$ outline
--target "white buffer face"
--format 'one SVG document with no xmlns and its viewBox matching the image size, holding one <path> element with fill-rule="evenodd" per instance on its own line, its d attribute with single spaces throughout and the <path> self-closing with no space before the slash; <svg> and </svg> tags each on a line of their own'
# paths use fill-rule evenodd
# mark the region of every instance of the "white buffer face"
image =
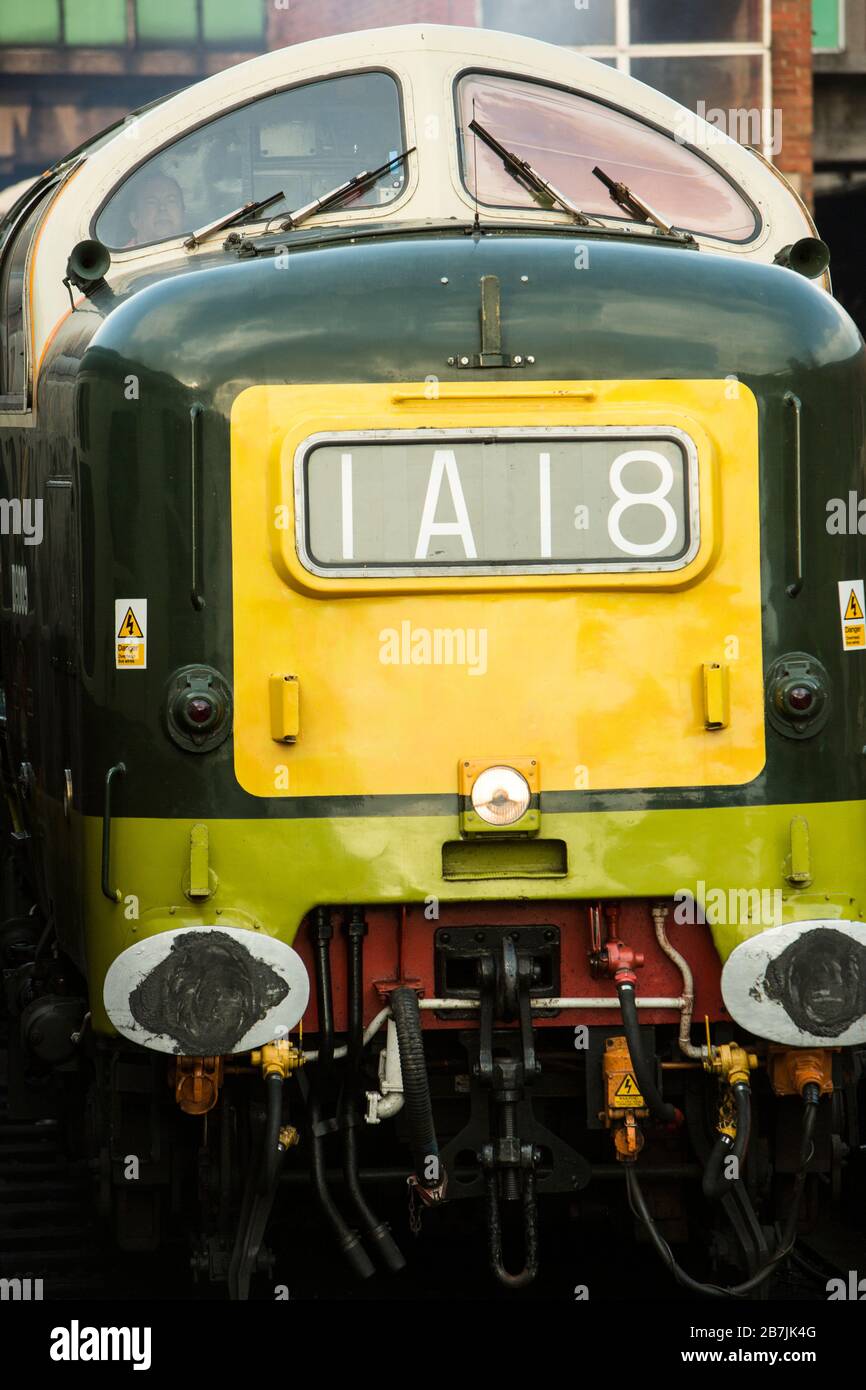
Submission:
<svg viewBox="0 0 866 1390">
<path fill-rule="evenodd" d="M 104 1002 L 110 1020 L 121 1035 L 149 1049 L 186 1056 L 214 1056 L 245 1052 L 287 1035 L 303 1017 L 309 998 L 309 978 L 301 958 L 290 946 L 272 937 L 248 930 L 221 926 L 188 926 L 154 935 L 132 945 L 113 961 L 104 981 Z"/>
<path fill-rule="evenodd" d="M 721 983 L 725 1005 L 738 1024 L 760 1038 L 795 1046 L 852 1046 L 866 1042 L 866 925 L 854 921 L 823 919 L 790 923 L 764 931 L 737 946 L 723 967 Z"/>
</svg>

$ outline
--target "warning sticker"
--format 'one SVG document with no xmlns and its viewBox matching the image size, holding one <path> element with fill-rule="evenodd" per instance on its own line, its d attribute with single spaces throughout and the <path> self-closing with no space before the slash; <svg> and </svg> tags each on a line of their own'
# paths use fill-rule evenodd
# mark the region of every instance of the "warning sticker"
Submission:
<svg viewBox="0 0 866 1390">
<path fill-rule="evenodd" d="M 115 639 L 116 669 L 146 669 L 147 599 L 116 599 L 115 604 Z"/>
<path fill-rule="evenodd" d="M 843 650 L 847 651 L 866 648 L 866 600 L 864 600 L 864 580 L 849 580 L 838 582 L 840 614 L 842 628 Z"/>
<path fill-rule="evenodd" d="M 623 1078 L 613 1096 L 613 1105 L 617 1108 L 642 1108 L 646 1105 L 635 1078 L 632 1074 L 627 1073 Z"/>
</svg>

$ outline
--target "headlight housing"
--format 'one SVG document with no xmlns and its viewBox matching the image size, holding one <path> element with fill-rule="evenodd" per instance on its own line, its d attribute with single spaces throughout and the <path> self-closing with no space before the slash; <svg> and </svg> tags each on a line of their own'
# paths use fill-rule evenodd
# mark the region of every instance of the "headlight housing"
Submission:
<svg viewBox="0 0 866 1390">
<path fill-rule="evenodd" d="M 525 777 L 514 768 L 507 766 L 494 766 L 487 769 L 477 777 L 472 787 L 471 796 L 472 807 L 482 820 L 491 825 L 511 825 L 521 818 L 529 807 L 531 796 L 530 787 Z"/>
</svg>

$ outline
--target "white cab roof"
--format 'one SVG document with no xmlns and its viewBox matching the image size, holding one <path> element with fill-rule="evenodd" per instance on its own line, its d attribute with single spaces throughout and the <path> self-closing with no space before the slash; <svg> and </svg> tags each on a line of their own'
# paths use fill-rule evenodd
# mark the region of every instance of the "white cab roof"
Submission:
<svg viewBox="0 0 866 1390">
<path fill-rule="evenodd" d="M 90 236 L 94 216 L 110 194 L 143 161 L 190 130 L 228 110 L 298 83 L 368 68 L 391 71 L 402 87 L 407 146 L 418 146 L 409 162 L 407 187 L 394 207 L 346 207 L 318 216 L 315 225 L 470 221 L 476 210 L 459 171 L 453 88 L 457 74 L 473 69 L 559 85 L 615 105 L 682 140 L 682 131 L 748 197 L 760 215 L 760 229 L 751 241 L 737 244 L 694 233 L 701 246 L 716 253 L 770 264 L 779 248 L 815 232 L 807 211 L 781 175 L 756 154 L 732 140 L 667 97 L 635 79 L 575 51 L 512 34 L 479 29 L 420 24 L 350 33 L 278 49 L 207 78 L 139 115 L 98 146 L 71 173 L 48 208 L 35 249 L 34 360 L 38 362 L 49 335 L 69 304 L 62 282 L 68 254 L 76 242 Z M 537 227 L 573 223 L 567 212 L 533 209 L 480 208 L 481 222 Z M 183 250 L 180 239 L 112 254 L 112 261 L 123 264 L 197 255 Z M 623 213 L 611 203 L 611 226 L 623 227 Z"/>
</svg>

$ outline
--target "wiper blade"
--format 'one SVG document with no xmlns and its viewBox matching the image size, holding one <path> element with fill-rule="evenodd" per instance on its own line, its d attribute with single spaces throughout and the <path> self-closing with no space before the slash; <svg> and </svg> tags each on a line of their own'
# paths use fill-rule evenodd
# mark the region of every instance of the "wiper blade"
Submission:
<svg viewBox="0 0 866 1390">
<path fill-rule="evenodd" d="M 614 180 L 597 165 L 592 172 L 607 188 L 614 202 L 636 220 L 651 223 L 667 234 L 691 241 L 694 239 L 688 234 L 676 230 L 639 197 L 625 184 Z"/>
<path fill-rule="evenodd" d="M 558 189 L 527 161 L 505 147 L 479 123 L 473 119 L 469 124 L 469 129 L 479 136 L 502 160 L 506 168 L 521 182 L 525 183 L 531 189 L 545 194 L 571 214 L 579 225 L 587 226 L 592 225 L 591 220 L 575 203 Z"/>
<path fill-rule="evenodd" d="M 258 213 L 284 197 L 284 193 L 280 191 L 261 200 L 250 202 L 238 208 L 191 233 L 185 240 L 183 244 L 186 249 L 194 249 L 204 239 L 211 234 L 230 226 L 250 219 Z"/>
<path fill-rule="evenodd" d="M 412 147 L 390 159 L 380 167 L 371 171 L 361 171 L 350 179 L 318 198 L 290 213 L 279 229 L 283 231 L 294 229 L 314 215 L 337 206 L 348 198 L 352 193 L 361 192 L 373 185 L 393 168 L 406 160 L 410 154 L 414 153 L 417 147 Z"/>
</svg>

